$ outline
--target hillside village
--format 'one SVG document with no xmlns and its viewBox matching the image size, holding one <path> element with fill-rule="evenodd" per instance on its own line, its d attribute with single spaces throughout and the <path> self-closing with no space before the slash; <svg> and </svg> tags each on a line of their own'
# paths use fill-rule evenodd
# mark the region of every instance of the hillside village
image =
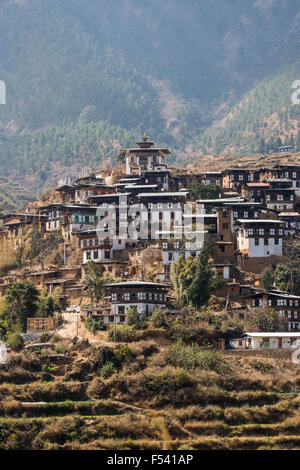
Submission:
<svg viewBox="0 0 300 470">
<path fill-rule="evenodd" d="M 288 449 L 299 449 L 299 368 L 297 360 L 292 360 L 300 340 L 299 241 L 300 219 L 300 166 L 288 152 L 283 154 L 286 163 L 248 167 L 244 165 L 199 172 L 188 169 L 169 168 L 167 164 L 169 149 L 156 147 L 145 134 L 135 147 L 120 150 L 118 166 L 109 170 L 100 169 L 51 189 L 37 201 L 30 203 L 19 213 L 3 213 L 0 235 L 1 256 L 0 311 L 0 449 L 119 449 L 128 450 Z"/>
<path fill-rule="evenodd" d="M 59 289 L 59 301 L 63 309 L 78 311 L 82 321 L 91 318 L 101 319 L 105 325 L 126 323 L 126 314 L 134 307 L 140 316 L 147 320 L 155 308 L 165 309 L 170 315 L 179 313 L 172 277 L 172 266 L 181 258 L 197 257 L 202 249 L 204 237 L 196 237 L 196 242 L 188 241 L 185 236 L 178 237 L 178 230 L 186 220 L 191 227 L 200 222 L 203 234 L 208 233 L 213 247 L 212 267 L 217 278 L 223 280 L 213 294 L 226 304 L 226 313 L 235 320 L 246 322 L 258 308 L 268 307 L 277 311 L 284 320 L 284 331 L 293 333 L 281 339 L 255 341 L 256 347 L 290 347 L 300 334 L 300 301 L 299 288 L 291 273 L 295 265 L 300 224 L 300 164 L 278 164 L 269 168 L 243 168 L 239 166 L 219 171 L 193 172 L 189 170 L 169 168 L 166 162 L 170 149 L 156 147 L 145 134 L 135 147 L 120 150 L 120 166 L 109 170 L 100 169 L 49 191 L 45 199 L 31 204 L 21 213 L 3 215 L 0 232 L 1 242 L 20 251 L 21 258 L 18 269 L 6 269 L 6 274 L 0 278 L 0 298 L 4 298 L 8 289 L 16 282 L 27 281 L 51 295 L 55 289 Z M 137 231 L 133 238 L 121 233 L 123 227 L 129 225 L 135 217 L 128 215 L 132 204 L 141 205 L 153 212 L 147 218 L 146 240 Z M 91 263 L 106 282 L 106 295 L 92 303 L 87 292 L 86 274 Z M 107 216 L 109 207 L 115 209 L 116 235 L 110 236 L 110 228 L 99 229 L 100 218 L 97 211 L 101 208 L 103 216 Z M 262 281 L 263 274 L 267 271 L 271 279 L 278 265 L 287 267 L 286 280 L 281 286 L 271 281 L 267 287 Z M 26 240 L 36 238 L 38 258 L 29 263 L 22 255 Z M 31 320 L 35 331 L 46 331 L 45 321 Z M 163 211 L 170 213 L 168 230 L 164 230 Z M 181 222 L 173 215 L 182 210 Z M 191 209 L 188 214 L 184 213 L 184 205 Z M 246 345 L 241 341 L 231 345 Z M 291 149 L 279 149 L 285 152 Z"/>
</svg>

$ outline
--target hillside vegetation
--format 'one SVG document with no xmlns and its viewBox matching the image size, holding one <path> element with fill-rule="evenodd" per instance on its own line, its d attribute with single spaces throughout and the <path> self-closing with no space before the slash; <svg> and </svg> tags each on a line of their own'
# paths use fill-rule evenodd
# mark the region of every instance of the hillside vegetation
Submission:
<svg viewBox="0 0 300 470">
<path fill-rule="evenodd" d="M 0 168 L 2 174 L 9 175 L 15 170 L 26 174 L 39 173 L 36 185 L 41 189 L 57 172 L 56 161 L 70 167 L 98 163 L 115 154 L 117 147 L 133 142 L 145 130 L 155 140 L 174 149 L 174 157 L 178 163 L 207 152 L 259 152 L 274 148 L 279 135 L 296 138 L 299 110 L 288 108 L 291 80 L 298 79 L 299 6 L 296 0 L 248 1 L 206 0 L 185 2 L 178 0 L 140 2 L 136 0 L 108 2 L 104 0 L 73 0 L 66 2 L 54 0 L 3 1 L 0 6 L 1 50 L 5 52 L 0 55 L 0 79 L 5 81 L 7 88 L 7 105 L 0 105 Z M 267 141 L 276 142 L 266 146 Z"/>
<path fill-rule="evenodd" d="M 83 342 L 76 345 L 57 337 L 49 338 L 53 346 L 40 352 L 28 351 L 15 354 L 13 360 L 6 368 L 0 370 L 0 449 L 113 449 L 118 450 L 143 449 L 199 449 L 203 450 L 210 449 L 300 449 L 299 427 L 300 423 L 298 367 L 291 363 L 288 353 L 262 351 L 218 352 L 202 344 L 198 345 L 170 339 L 168 332 L 161 329 L 144 330 L 142 341 L 135 340 L 127 345 L 121 343 L 95 347 Z M 202 327 L 202 338 L 206 334 Z"/>
</svg>

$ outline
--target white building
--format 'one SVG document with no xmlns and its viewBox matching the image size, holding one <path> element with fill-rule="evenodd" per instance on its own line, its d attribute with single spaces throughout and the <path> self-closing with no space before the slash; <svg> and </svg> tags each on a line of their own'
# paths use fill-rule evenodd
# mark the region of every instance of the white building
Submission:
<svg viewBox="0 0 300 470">
<path fill-rule="evenodd" d="M 229 341 L 229 344 L 232 349 L 254 349 L 258 350 L 267 349 L 284 349 L 286 350 L 300 348 L 300 333 L 292 332 L 248 332 L 244 338 L 233 339 Z"/>
<path fill-rule="evenodd" d="M 258 219 L 249 220 L 247 219 L 238 219 L 237 222 L 240 226 L 237 235 L 237 247 L 240 253 L 247 255 L 250 258 L 263 258 L 271 256 L 282 256 L 283 252 L 283 222 L 278 220 Z"/>
<path fill-rule="evenodd" d="M 4 342 L 0 341 L 0 363 L 1 365 L 5 365 L 8 361 L 9 362 L 11 354 L 11 350 L 9 347 L 8 348 Z"/>
</svg>

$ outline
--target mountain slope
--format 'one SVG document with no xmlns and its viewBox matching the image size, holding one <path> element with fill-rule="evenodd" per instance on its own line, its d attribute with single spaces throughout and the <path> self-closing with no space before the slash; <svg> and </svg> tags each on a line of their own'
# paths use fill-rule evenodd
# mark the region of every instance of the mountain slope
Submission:
<svg viewBox="0 0 300 470">
<path fill-rule="evenodd" d="M 7 83 L 7 105 L 0 105 L 0 172 L 5 175 L 13 173 L 37 174 L 35 182 L 41 188 L 52 180 L 61 167 L 95 165 L 114 155 L 117 147 L 132 142 L 145 130 L 155 140 L 172 148 L 178 163 L 202 151 L 254 151 L 254 144 L 247 141 L 247 132 L 252 133 L 274 108 L 278 110 L 283 102 L 281 95 L 266 98 L 265 103 L 272 102 L 270 109 L 255 111 L 255 118 L 247 119 L 246 112 L 233 107 L 256 86 L 293 68 L 297 62 L 300 36 L 300 8 L 297 0 L 188 0 L 172 0 L 143 2 L 136 0 L 71 0 L 63 2 L 55 0 L 3 0 L 0 5 L 0 27 L 1 31 L 0 78 Z M 235 118 L 229 123 L 231 114 Z"/>
<path fill-rule="evenodd" d="M 293 104 L 292 97 L 297 91 L 296 87 L 292 89 L 292 84 L 300 78 L 300 61 L 278 73 L 257 83 L 250 92 L 246 93 L 235 106 L 231 108 L 222 120 L 216 121 L 214 125 L 207 129 L 201 141 L 207 151 L 234 153 L 267 153 L 271 151 L 276 151 L 278 146 L 284 144 L 295 144 L 296 149 L 300 151 L 300 104 Z"/>
</svg>

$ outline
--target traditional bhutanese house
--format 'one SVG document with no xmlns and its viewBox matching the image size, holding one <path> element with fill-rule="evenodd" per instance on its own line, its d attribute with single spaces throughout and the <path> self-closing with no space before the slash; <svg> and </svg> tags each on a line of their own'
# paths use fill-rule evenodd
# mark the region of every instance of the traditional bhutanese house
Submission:
<svg viewBox="0 0 300 470">
<path fill-rule="evenodd" d="M 170 190 L 170 182 L 169 184 L 170 178 L 170 174 L 171 170 L 167 168 L 163 169 L 159 169 L 161 170 L 156 169 L 150 170 L 142 170 L 141 173 L 142 176 L 145 184 L 156 184 L 160 190 L 166 191 Z M 177 189 L 181 189 L 182 186 Z"/>
<path fill-rule="evenodd" d="M 72 240 L 72 232 L 85 230 L 93 227 L 97 224 L 96 211 L 96 207 L 87 204 L 69 205 L 67 204 L 54 203 L 41 207 L 41 212 L 47 216 L 48 220 L 46 224 L 46 231 L 55 231 L 61 228 L 64 239 L 68 241 Z"/>
<path fill-rule="evenodd" d="M 171 172 L 171 174 L 169 182 L 169 190 L 172 191 L 179 191 L 185 189 L 183 188 L 188 188 L 189 185 L 193 183 L 197 183 L 201 184 L 202 182 L 202 174 L 198 174 L 188 173 L 187 170 L 182 169 L 179 174 L 174 172 L 175 171 Z"/>
<path fill-rule="evenodd" d="M 250 182 L 254 182 L 259 181 L 259 177 L 260 173 L 259 170 L 255 170 L 242 168 L 238 167 L 239 168 L 230 168 L 223 171 L 222 176 L 222 186 L 225 188 L 236 189 L 240 189 L 242 185 Z"/>
<path fill-rule="evenodd" d="M 248 338 L 248 348 L 253 349 L 280 349 L 287 350 L 299 348 L 300 342 L 300 333 L 293 332 L 289 333 L 281 332 L 247 332 L 246 334 Z"/>
<path fill-rule="evenodd" d="M 74 184 L 64 185 L 56 189 L 56 192 L 60 193 L 60 198 L 62 203 L 69 204 L 86 204 L 90 196 L 114 193 L 117 189 L 113 186 L 109 186 L 99 181 L 92 181 L 94 182 L 72 183 Z"/>
<path fill-rule="evenodd" d="M 154 307 L 165 308 L 168 302 L 167 295 L 170 286 L 165 284 L 141 281 L 129 281 L 127 282 L 120 282 L 109 284 L 106 286 L 110 294 L 111 300 L 111 311 L 108 320 L 110 322 L 114 321 L 113 315 L 116 315 L 117 319 L 117 323 L 125 323 L 126 318 L 126 314 L 130 308 L 135 307 L 137 308 L 137 312 L 143 317 L 148 317 L 152 312 Z"/>
<path fill-rule="evenodd" d="M 143 192 L 138 194 L 136 198 L 148 211 L 148 239 L 155 239 L 160 238 L 159 232 L 173 229 L 174 225 L 182 225 L 182 215 L 184 211 L 184 205 L 186 202 L 187 192 L 157 192 L 145 193 Z"/>
<path fill-rule="evenodd" d="M 221 209 L 214 209 L 217 211 L 213 213 L 193 214 L 187 214 L 183 216 L 185 221 L 192 221 L 193 224 L 198 223 L 200 228 L 203 227 L 203 230 L 207 231 L 212 236 L 212 240 L 215 246 L 213 255 L 216 262 L 223 263 L 230 263 L 234 262 L 234 249 L 233 226 L 233 221 L 232 210 L 225 208 Z"/>
<path fill-rule="evenodd" d="M 217 276 L 222 278 L 228 281 L 234 279 L 234 272 L 235 274 L 234 266 L 232 263 L 228 262 L 213 262 L 212 266 L 215 271 Z"/>
<path fill-rule="evenodd" d="M 158 185 L 156 184 L 133 184 L 131 185 L 127 185 L 124 187 L 124 191 L 129 193 L 133 196 L 137 196 L 140 193 L 150 193 L 157 192 L 158 190 Z"/>
<path fill-rule="evenodd" d="M 279 291 L 268 291 L 266 292 L 256 292 L 246 297 L 245 302 L 249 310 L 254 310 L 258 308 L 267 307 L 274 309 L 280 313 L 280 315 L 284 317 L 287 331 L 300 330 L 300 296 L 293 295 L 285 292 Z"/>
<path fill-rule="evenodd" d="M 206 171 L 208 172 L 203 172 L 201 175 L 201 183 L 205 185 L 216 185 L 221 186 L 222 184 L 222 172 L 220 171 Z"/>
<path fill-rule="evenodd" d="M 290 165 L 279 164 L 277 167 L 279 172 L 278 177 L 288 179 L 292 181 L 292 187 L 295 188 L 300 188 L 300 165 L 298 164 L 288 164 Z"/>
<path fill-rule="evenodd" d="M 133 198 L 129 192 L 118 192 L 116 193 L 100 195 L 95 195 L 91 196 L 88 198 L 88 202 L 94 206 L 98 206 L 107 207 L 112 206 L 116 207 L 121 206 L 127 207 L 127 205 L 133 202 Z"/>
<path fill-rule="evenodd" d="M 256 182 L 254 183 L 249 183 L 245 184 L 242 186 L 241 195 L 250 202 L 258 203 L 261 204 L 265 204 L 266 202 L 266 195 L 267 191 L 270 187 L 269 183 L 260 182 Z"/>
<path fill-rule="evenodd" d="M 196 201 L 197 207 L 197 209 L 200 213 L 200 209 L 202 213 L 215 213 L 217 208 L 221 208 L 223 207 L 225 203 L 231 204 L 236 203 L 240 203 L 244 201 L 244 199 L 239 197 L 228 197 L 230 198 L 225 197 L 227 198 L 206 199 L 201 199 Z"/>
<path fill-rule="evenodd" d="M 113 260 L 115 251 L 125 250 L 126 244 L 125 240 L 114 237 L 110 237 L 108 236 L 104 238 L 102 234 L 97 230 L 86 230 L 88 231 L 77 232 L 76 236 L 78 240 L 78 246 L 82 253 L 82 263 L 85 264 L 91 260 L 97 263 L 101 261 Z"/>
<path fill-rule="evenodd" d="M 232 231 L 235 232 L 237 228 L 237 219 L 258 219 L 261 217 L 261 213 L 263 208 L 263 205 L 257 202 L 241 201 L 243 202 L 235 202 L 229 203 L 225 202 L 222 207 L 232 210 L 232 217 L 233 221 L 232 226 Z"/>
<path fill-rule="evenodd" d="M 291 152 L 293 149 L 294 148 L 293 145 L 285 145 L 283 146 L 279 146 L 277 149 L 278 152 L 281 153 Z"/>
<path fill-rule="evenodd" d="M 237 233 L 237 252 L 236 252 L 239 264 L 246 270 L 254 273 L 259 272 L 264 267 L 266 267 L 267 261 L 269 259 L 268 263 L 279 262 L 283 254 L 283 221 L 263 219 L 256 220 L 238 219 L 237 222 L 239 226 L 239 229 Z"/>
<path fill-rule="evenodd" d="M 166 281 L 170 281 L 171 277 L 171 268 L 173 263 L 177 261 L 180 255 L 183 254 L 186 259 L 190 256 L 197 256 L 200 254 L 203 244 L 204 239 L 204 235 L 208 231 L 200 231 L 186 232 L 186 236 L 181 239 L 176 239 L 176 227 L 174 231 L 167 231 L 157 232 L 162 237 L 160 241 L 160 245 L 163 252 L 163 262 L 164 272 L 160 276 L 160 280 Z M 192 238 L 194 234 L 194 238 Z"/>
<path fill-rule="evenodd" d="M 1 226 L 1 233 L 6 236 L 11 237 L 22 237 L 25 233 L 28 228 L 32 228 L 34 225 L 39 232 L 44 232 L 46 228 L 47 216 L 39 214 L 27 213 L 22 214 L 8 214 L 2 217 L 3 224 Z"/>
<path fill-rule="evenodd" d="M 210 234 L 213 235 L 217 235 L 219 231 L 218 226 L 220 225 L 218 224 L 219 220 L 218 213 L 214 213 L 210 214 L 202 213 L 204 214 L 183 214 L 183 220 L 185 224 L 191 224 L 196 227 L 200 228 L 206 231 Z"/>
<path fill-rule="evenodd" d="M 282 212 L 283 211 L 293 211 L 296 199 L 295 195 L 295 191 L 292 187 L 292 183 L 290 180 L 282 179 L 273 179 L 266 181 L 270 184 L 270 188 L 266 192 L 266 204 L 267 208 Z"/>
<path fill-rule="evenodd" d="M 46 286 L 55 285 L 57 281 L 66 280 L 75 281 L 80 280 L 81 276 L 81 266 L 69 268 L 61 268 L 54 270 L 43 271 L 35 272 L 27 272 L 19 273 L 16 279 L 18 282 L 26 280 L 32 283 L 41 290 Z"/>
<path fill-rule="evenodd" d="M 284 236 L 287 237 L 294 236 L 300 229 L 300 213 L 292 211 L 288 212 L 281 212 L 278 214 L 278 218 L 284 222 Z"/>
<path fill-rule="evenodd" d="M 154 147 L 154 142 L 149 141 L 149 137 L 145 134 L 142 138 L 143 141 L 137 142 L 137 148 L 121 149 L 120 152 L 125 152 L 126 166 L 126 174 L 129 175 L 134 174 L 141 175 L 143 171 L 153 171 L 166 170 L 167 166 L 165 163 L 165 155 L 170 154 L 169 149 L 165 148 L 158 148 Z"/>
</svg>

